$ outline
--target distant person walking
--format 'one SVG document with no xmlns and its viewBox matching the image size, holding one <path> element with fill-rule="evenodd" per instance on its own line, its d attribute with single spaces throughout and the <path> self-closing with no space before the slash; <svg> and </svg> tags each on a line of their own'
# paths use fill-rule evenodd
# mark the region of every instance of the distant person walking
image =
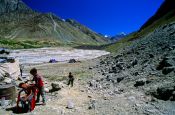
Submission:
<svg viewBox="0 0 175 115">
<path fill-rule="evenodd" d="M 20 65 L 20 73 L 22 78 L 23 73 L 23 69 L 24 69 L 22 65 Z"/>
<path fill-rule="evenodd" d="M 37 99 L 36 102 L 37 104 L 40 100 L 40 95 L 41 95 L 43 100 L 41 101 L 43 101 L 43 105 L 47 104 L 46 103 L 45 94 L 44 88 L 43 77 L 37 73 L 37 69 L 35 68 L 34 68 L 30 70 L 30 74 L 33 75 L 33 80 L 31 81 L 35 81 L 35 85 L 38 89 L 39 91 L 37 95 Z"/>
<path fill-rule="evenodd" d="M 71 83 L 71 87 L 73 87 L 74 77 L 71 72 L 69 72 L 68 79 L 68 87 Z"/>
</svg>

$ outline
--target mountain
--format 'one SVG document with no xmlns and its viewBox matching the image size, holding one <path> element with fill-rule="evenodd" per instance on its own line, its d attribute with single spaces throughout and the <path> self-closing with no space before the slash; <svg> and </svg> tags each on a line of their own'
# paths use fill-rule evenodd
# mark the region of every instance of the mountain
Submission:
<svg viewBox="0 0 175 115">
<path fill-rule="evenodd" d="M 152 32 L 157 28 L 162 25 L 167 24 L 168 24 L 173 21 L 175 21 L 175 1 L 173 0 L 164 0 L 163 4 L 160 7 L 157 11 L 146 23 L 142 25 L 139 31 L 133 34 L 130 40 L 132 40 L 136 39 L 140 37 L 142 37 L 150 33 L 151 32 Z"/>
<path fill-rule="evenodd" d="M 117 42 L 117 43 L 112 45 L 106 48 L 108 49 L 108 50 L 116 52 L 119 49 L 127 46 L 132 44 L 132 41 L 134 41 L 138 39 L 140 39 L 146 36 L 147 36 L 159 28 L 164 25 L 167 25 L 175 21 L 175 0 L 165 0 L 157 11 L 148 21 L 143 24 L 139 30 L 132 33 L 128 35 L 122 39 Z"/>
<path fill-rule="evenodd" d="M 120 33 L 110 38 L 111 41 L 114 42 L 115 42 L 127 36 L 126 35 L 123 31 L 122 33 Z"/>
<path fill-rule="evenodd" d="M 165 0 L 164 3 L 163 3 L 155 14 L 156 15 L 154 15 L 142 26 L 140 30 L 142 30 L 152 25 L 156 25 L 157 23 L 159 26 L 159 22 L 160 24 L 162 23 L 166 23 L 166 21 L 172 18 L 175 18 L 175 1 L 173 0 Z"/>
<path fill-rule="evenodd" d="M 175 101 L 175 54 L 175 9 L 175 0 L 166 0 L 161 6 L 158 10 L 153 17 L 152 17 L 143 25 L 139 31 L 134 32 L 126 37 L 120 40 L 116 43 L 106 48 L 110 51 L 113 51 L 113 54 L 101 58 L 99 63 L 93 68 L 99 69 L 97 70 L 103 77 L 96 78 L 91 81 L 97 81 L 98 85 L 104 87 L 99 91 L 106 90 L 106 86 L 107 88 L 106 94 L 111 94 L 116 95 L 116 99 L 120 96 L 120 101 L 123 94 L 128 103 L 129 100 L 133 103 L 132 107 L 136 105 L 136 112 L 131 112 L 136 114 L 159 115 L 165 114 L 170 115 L 173 113 L 172 109 L 175 105 L 174 101 Z M 113 100 L 110 100 L 110 107 L 115 101 L 115 96 L 113 96 Z M 126 106 L 123 110 L 125 111 Z M 141 102 L 146 102 L 145 104 Z M 102 103 L 98 105 L 105 104 Z"/>
<path fill-rule="evenodd" d="M 74 45 L 99 45 L 108 43 L 108 40 L 104 38 L 104 37 L 100 35 L 74 20 L 70 19 L 66 20 L 66 21 L 55 15 L 51 13 L 44 14 L 33 10 L 26 5 L 25 3 L 20 0 L 1 0 L 0 3 L 0 38 L 1 38 L 0 42 L 0 46 L 7 47 L 14 45 L 16 47 L 32 47 L 46 45 L 67 45 L 65 44 Z"/>
</svg>

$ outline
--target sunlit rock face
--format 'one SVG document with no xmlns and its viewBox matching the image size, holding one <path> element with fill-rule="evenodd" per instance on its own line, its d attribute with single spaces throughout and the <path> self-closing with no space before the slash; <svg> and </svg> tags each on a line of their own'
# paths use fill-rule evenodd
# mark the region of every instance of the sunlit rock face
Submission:
<svg viewBox="0 0 175 115">
<path fill-rule="evenodd" d="M 28 11 L 31 9 L 25 5 L 21 0 L 1 0 L 0 3 L 0 14 L 8 13 L 16 11 Z"/>
</svg>

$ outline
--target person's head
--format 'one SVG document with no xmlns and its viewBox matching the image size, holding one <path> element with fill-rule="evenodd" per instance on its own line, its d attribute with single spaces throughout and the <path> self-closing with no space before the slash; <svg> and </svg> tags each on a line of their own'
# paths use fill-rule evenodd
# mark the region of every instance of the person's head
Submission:
<svg viewBox="0 0 175 115">
<path fill-rule="evenodd" d="M 35 75 L 37 74 L 37 69 L 36 68 L 32 68 L 30 71 L 30 74 Z"/>
<path fill-rule="evenodd" d="M 25 83 L 20 83 L 19 86 L 20 88 L 27 89 L 28 87 L 29 86 Z"/>
<path fill-rule="evenodd" d="M 71 71 L 70 73 L 69 71 L 69 75 L 72 75 Z"/>
</svg>

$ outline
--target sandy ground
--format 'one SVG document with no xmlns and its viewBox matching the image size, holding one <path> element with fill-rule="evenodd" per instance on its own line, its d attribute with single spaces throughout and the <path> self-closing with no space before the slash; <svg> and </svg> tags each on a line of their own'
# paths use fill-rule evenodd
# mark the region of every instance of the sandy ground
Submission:
<svg viewBox="0 0 175 115">
<path fill-rule="evenodd" d="M 89 105 L 90 101 L 98 97 L 97 96 L 91 92 L 87 92 L 86 88 L 87 82 L 89 78 L 93 77 L 93 72 L 89 70 L 89 66 L 90 67 L 96 63 L 96 60 L 86 60 L 88 61 L 84 61 L 76 63 L 71 64 L 67 63 L 44 64 L 27 66 L 25 68 L 24 73 L 29 73 L 30 69 L 34 67 L 38 69 L 39 73 L 40 73 L 44 76 L 45 86 L 47 88 L 51 89 L 51 83 L 59 83 L 61 88 L 61 90 L 56 92 L 50 93 L 46 93 L 47 103 L 45 106 L 40 105 L 36 106 L 35 110 L 32 112 L 26 114 L 35 115 L 90 115 L 94 115 L 95 114 L 95 110 L 88 110 Z M 69 72 L 72 72 L 75 77 L 75 82 L 74 87 L 71 87 L 67 86 L 67 76 Z M 13 114 L 12 111 L 8 111 L 0 110 L 0 114 L 6 115 L 10 115 Z M 66 109 L 68 102 L 72 102 L 74 104 L 74 108 L 72 109 Z"/>
<path fill-rule="evenodd" d="M 40 73 L 42 73 L 45 79 L 45 83 L 46 83 L 45 87 L 50 88 L 50 84 L 55 82 L 60 84 L 61 90 L 57 92 L 51 93 L 53 94 L 47 93 L 47 105 L 45 106 L 37 106 L 36 109 L 30 114 L 45 115 L 51 114 L 54 115 L 62 115 L 60 114 L 67 115 L 88 115 L 92 114 L 93 115 L 95 114 L 95 110 L 91 110 L 87 111 L 89 106 L 89 102 L 93 99 L 97 98 L 97 95 L 96 95 L 91 92 L 87 92 L 86 90 L 87 80 L 91 77 L 93 77 L 93 72 L 89 70 L 89 66 L 90 67 L 95 64 L 96 60 L 87 60 L 89 61 L 84 61 L 80 63 L 66 64 L 47 64 L 35 66 L 29 66 L 26 68 L 26 72 L 30 70 L 30 68 L 35 67 L 39 70 Z M 66 79 L 69 72 L 72 72 L 75 77 L 75 82 L 74 87 L 71 87 L 67 86 L 67 79 Z M 75 105 L 74 109 L 66 109 L 67 105 L 70 101 Z"/>
</svg>

